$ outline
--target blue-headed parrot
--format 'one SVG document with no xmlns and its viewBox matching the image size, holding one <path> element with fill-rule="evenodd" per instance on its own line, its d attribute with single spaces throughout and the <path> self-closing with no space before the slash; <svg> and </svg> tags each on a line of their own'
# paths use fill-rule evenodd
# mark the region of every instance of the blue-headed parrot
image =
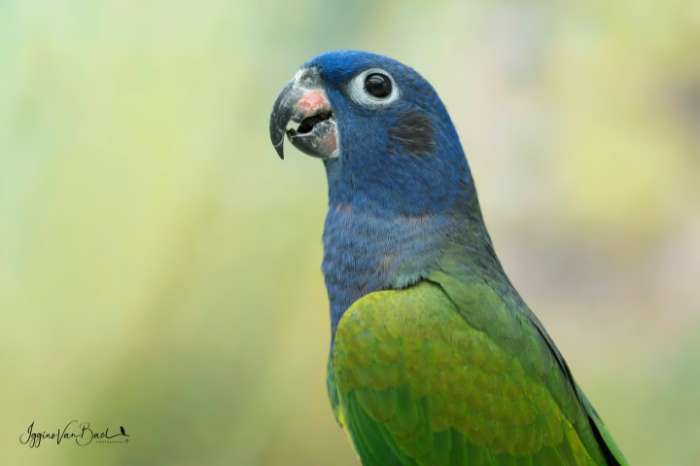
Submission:
<svg viewBox="0 0 700 466">
<path fill-rule="evenodd" d="M 318 56 L 304 64 L 275 100 L 270 121 L 270 138 L 281 158 L 285 136 L 301 151 L 322 160 L 328 179 L 328 207 L 323 236 L 324 254 L 322 268 L 329 298 L 331 337 L 327 384 L 331 404 L 338 422 L 348 434 L 364 466 L 592 466 L 628 464 L 605 425 L 577 383 L 551 337 L 511 284 L 496 254 L 483 219 L 474 182 L 457 133 L 443 103 L 432 86 L 413 69 L 385 56 L 359 51 L 333 51 Z"/>
</svg>

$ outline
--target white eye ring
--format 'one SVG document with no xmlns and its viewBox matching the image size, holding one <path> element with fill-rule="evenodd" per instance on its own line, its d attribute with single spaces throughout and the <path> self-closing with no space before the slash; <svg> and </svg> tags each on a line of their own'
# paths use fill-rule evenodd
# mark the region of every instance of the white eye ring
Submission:
<svg viewBox="0 0 700 466">
<path fill-rule="evenodd" d="M 372 68 L 364 71 L 353 78 L 348 85 L 348 93 L 352 100 L 361 105 L 372 108 L 380 108 L 388 106 L 397 100 L 400 96 L 400 92 L 393 77 L 385 70 L 378 68 Z M 373 96 L 366 91 L 365 86 L 365 81 L 368 76 L 375 73 L 386 76 L 391 82 L 392 87 L 391 92 L 388 96 L 381 98 Z"/>
</svg>

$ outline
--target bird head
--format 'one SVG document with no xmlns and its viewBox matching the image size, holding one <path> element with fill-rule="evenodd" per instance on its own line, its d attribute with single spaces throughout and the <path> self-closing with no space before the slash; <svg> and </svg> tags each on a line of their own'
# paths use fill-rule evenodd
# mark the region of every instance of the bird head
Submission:
<svg viewBox="0 0 700 466">
<path fill-rule="evenodd" d="M 317 56 L 302 66 L 276 98 L 270 120 L 270 137 L 279 156 L 283 157 L 285 136 L 300 151 L 323 160 L 328 174 L 330 202 L 354 205 L 361 204 L 379 206 L 383 211 L 412 216 L 442 212 L 453 208 L 472 193 L 473 185 L 470 173 L 457 133 L 443 104 L 432 86 L 413 69 L 387 57 L 362 51 L 333 51 Z"/>
</svg>

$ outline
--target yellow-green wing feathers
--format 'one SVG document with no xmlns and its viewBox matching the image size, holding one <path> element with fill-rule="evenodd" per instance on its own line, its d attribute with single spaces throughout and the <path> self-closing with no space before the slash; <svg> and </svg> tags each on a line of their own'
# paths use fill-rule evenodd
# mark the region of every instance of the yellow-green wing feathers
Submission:
<svg viewBox="0 0 700 466">
<path fill-rule="evenodd" d="M 594 456 L 602 455 L 601 464 L 624 466 L 628 464 L 601 419 L 574 380 L 565 361 L 554 343 L 538 319 L 513 290 L 504 280 L 489 281 L 472 276 L 457 264 L 443 264 L 449 272 L 437 271 L 431 274 L 430 279 L 439 285 L 454 304 L 461 316 L 471 325 L 483 331 L 500 346 L 509 350 L 521 363 L 532 377 L 544 384 L 567 418 L 571 421 L 583 443 Z M 501 285 L 498 291 L 493 287 Z"/>
<path fill-rule="evenodd" d="M 585 419 L 585 413 L 576 402 L 576 395 L 552 396 L 551 384 L 541 380 L 557 370 L 551 356 L 540 361 L 534 375 L 531 361 L 546 353 L 547 349 L 533 329 L 505 330 L 505 338 L 512 337 L 514 350 L 491 337 L 485 329 L 471 324 L 440 286 L 426 281 L 408 289 L 376 292 L 357 301 L 344 315 L 337 330 L 329 368 L 329 387 L 338 418 L 348 431 L 366 466 L 552 465 L 597 465 L 606 464 L 590 432 L 576 425 Z M 499 302 L 484 294 L 473 305 L 488 306 L 498 313 Z M 513 352 L 531 350 L 533 344 L 542 354 L 523 359 Z M 567 380 L 560 374 L 562 391 Z M 506 325 L 525 325 L 512 322 L 512 317 Z"/>
</svg>

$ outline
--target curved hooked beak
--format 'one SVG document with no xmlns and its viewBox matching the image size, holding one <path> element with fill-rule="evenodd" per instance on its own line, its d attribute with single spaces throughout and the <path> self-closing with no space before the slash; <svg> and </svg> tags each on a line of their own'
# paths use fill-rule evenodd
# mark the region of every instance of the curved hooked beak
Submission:
<svg viewBox="0 0 700 466">
<path fill-rule="evenodd" d="M 271 141 L 280 158 L 284 158 L 283 146 L 285 134 L 292 144 L 306 154 L 323 159 L 338 157 L 338 145 L 337 126 L 330 103 L 321 82 L 318 71 L 314 68 L 300 69 L 295 76 L 283 89 L 275 101 L 271 115 L 269 128 Z"/>
</svg>

